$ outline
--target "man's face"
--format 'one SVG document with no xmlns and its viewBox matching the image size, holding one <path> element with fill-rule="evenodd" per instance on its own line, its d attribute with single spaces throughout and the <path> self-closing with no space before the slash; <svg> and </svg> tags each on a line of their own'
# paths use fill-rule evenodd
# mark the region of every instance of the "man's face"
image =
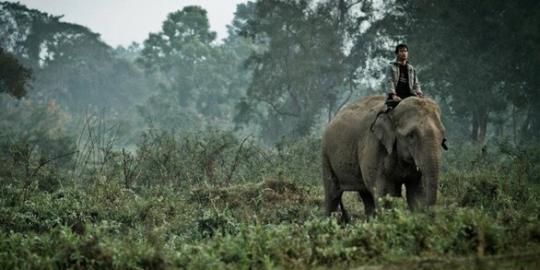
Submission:
<svg viewBox="0 0 540 270">
<path fill-rule="evenodd" d="M 398 53 L 398 60 L 401 61 L 407 61 L 408 59 L 408 49 L 406 48 L 399 48 Z"/>
</svg>

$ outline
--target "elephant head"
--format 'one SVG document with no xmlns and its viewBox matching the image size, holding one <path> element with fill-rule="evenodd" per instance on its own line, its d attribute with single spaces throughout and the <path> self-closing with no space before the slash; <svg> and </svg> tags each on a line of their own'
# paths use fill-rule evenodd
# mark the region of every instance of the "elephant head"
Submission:
<svg viewBox="0 0 540 270">
<path fill-rule="evenodd" d="M 411 97 L 405 99 L 401 102 L 392 110 L 377 117 L 373 126 L 373 132 L 383 146 L 388 155 L 395 154 L 400 162 L 405 162 L 420 171 L 421 177 L 422 194 L 427 205 L 431 205 L 435 204 L 442 156 L 442 150 L 445 146 L 445 130 L 441 120 L 441 112 L 436 102 L 428 98 L 421 98 Z"/>
</svg>

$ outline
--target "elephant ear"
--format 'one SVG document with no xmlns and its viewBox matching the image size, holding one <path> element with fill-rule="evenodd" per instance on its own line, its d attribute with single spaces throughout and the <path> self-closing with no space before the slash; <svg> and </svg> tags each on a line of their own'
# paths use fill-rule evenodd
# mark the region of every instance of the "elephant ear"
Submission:
<svg viewBox="0 0 540 270">
<path fill-rule="evenodd" d="M 393 150 L 393 146 L 396 139 L 396 134 L 392 122 L 390 118 L 387 114 L 380 114 L 375 121 L 372 131 L 378 139 L 383 145 L 387 151 L 388 154 L 391 154 Z"/>
</svg>

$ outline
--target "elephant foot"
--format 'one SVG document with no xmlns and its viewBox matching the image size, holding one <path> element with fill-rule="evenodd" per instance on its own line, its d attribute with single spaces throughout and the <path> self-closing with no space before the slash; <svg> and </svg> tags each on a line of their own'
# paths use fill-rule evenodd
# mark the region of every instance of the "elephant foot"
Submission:
<svg viewBox="0 0 540 270">
<path fill-rule="evenodd" d="M 359 194 L 359 198 L 362 202 L 364 205 L 364 213 L 366 217 L 367 221 L 368 220 L 375 215 L 375 204 L 374 199 L 371 193 L 367 191 L 360 191 Z"/>
<path fill-rule="evenodd" d="M 339 207 L 340 205 L 341 213 L 341 223 L 349 223 L 350 221 L 350 215 L 349 215 L 347 210 L 345 209 L 342 201 L 340 199 Z"/>
</svg>

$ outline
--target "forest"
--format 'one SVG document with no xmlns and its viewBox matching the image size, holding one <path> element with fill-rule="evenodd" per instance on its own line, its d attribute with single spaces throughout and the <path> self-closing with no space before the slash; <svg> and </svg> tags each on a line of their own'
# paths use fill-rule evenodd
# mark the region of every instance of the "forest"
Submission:
<svg viewBox="0 0 540 270">
<path fill-rule="evenodd" d="M 487 269 L 540 269 L 540 62 L 540 2 L 535 0 L 510 1 L 390 0 L 253 0 L 238 4 L 226 38 L 220 41 L 211 29 L 206 9 L 196 5 L 182 7 L 163 18 L 160 31 L 149 33 L 143 43 L 112 47 L 90 28 L 15 2 L 0 2 L 0 269 Z M 378 198 L 390 207 L 379 208 L 374 216 L 367 215 L 355 192 L 345 192 L 343 199 L 352 216 L 345 224 L 337 215 L 325 216 L 321 152 L 321 138 L 327 124 L 346 106 L 369 95 L 385 95 L 385 70 L 396 57 L 394 49 L 399 42 L 408 44 L 411 65 L 415 66 L 425 96 L 439 103 L 449 151 L 444 151 L 435 206 L 421 211 L 410 211 L 404 198 Z"/>
</svg>

